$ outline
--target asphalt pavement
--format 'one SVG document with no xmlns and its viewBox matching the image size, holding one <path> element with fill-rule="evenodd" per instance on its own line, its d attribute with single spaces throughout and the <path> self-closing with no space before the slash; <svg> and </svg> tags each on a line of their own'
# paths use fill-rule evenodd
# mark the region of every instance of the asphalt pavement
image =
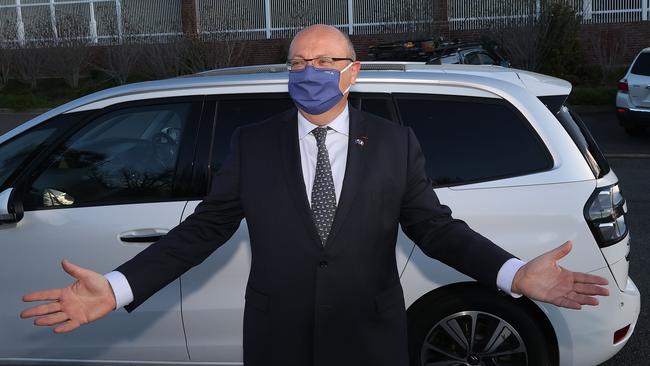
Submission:
<svg viewBox="0 0 650 366">
<path fill-rule="evenodd" d="M 642 294 L 641 313 L 634 334 L 622 351 L 601 366 L 650 365 L 650 319 L 648 303 L 642 299 L 647 299 L 650 292 L 650 273 L 646 270 L 650 262 L 650 133 L 639 137 L 629 137 L 619 125 L 613 112 L 582 114 L 583 119 L 588 126 L 601 149 L 604 153 L 618 177 L 620 186 L 628 204 L 628 213 L 626 220 L 630 230 L 631 242 L 630 268 L 629 273 Z M 20 113 L 0 112 L 0 135 L 36 115 L 35 113 Z"/>
<path fill-rule="evenodd" d="M 650 321 L 649 306 L 646 300 L 650 291 L 650 274 L 647 269 L 650 264 L 650 210 L 650 133 L 637 137 L 628 136 L 618 124 L 615 113 L 594 113 L 592 114 L 582 114 L 582 118 L 589 127 L 594 137 L 619 179 L 619 184 L 628 206 L 628 214 L 625 219 L 630 231 L 631 243 L 630 265 L 629 274 L 642 294 L 641 311 L 637 325 L 632 336 L 622 351 L 600 366 L 645 365 L 650 365 Z"/>
</svg>

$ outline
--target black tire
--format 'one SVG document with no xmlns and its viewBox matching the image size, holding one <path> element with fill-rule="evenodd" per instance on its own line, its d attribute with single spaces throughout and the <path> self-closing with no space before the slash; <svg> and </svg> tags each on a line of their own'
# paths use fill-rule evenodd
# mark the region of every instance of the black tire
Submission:
<svg viewBox="0 0 650 366">
<path fill-rule="evenodd" d="M 525 299 L 515 299 L 475 284 L 468 284 L 426 295 L 411 306 L 408 312 L 409 349 L 411 366 L 422 366 L 435 360 L 449 360 L 448 365 L 510 365 L 547 366 L 557 364 L 554 341 L 545 336 L 543 327 L 529 309 L 522 303 Z M 454 340 L 449 332 L 457 325 L 461 333 L 456 333 L 458 341 L 464 338 L 466 344 L 472 343 L 472 352 L 467 352 L 467 347 Z M 471 341 L 471 324 L 478 324 L 473 343 Z M 514 354 L 498 356 L 501 353 L 515 350 Z M 428 343 L 434 344 L 437 350 L 424 345 Z M 452 355 L 459 359 L 452 358 L 448 355 Z"/>
<path fill-rule="evenodd" d="M 628 136 L 633 136 L 635 137 L 643 135 L 645 133 L 645 129 L 639 126 L 630 126 L 628 127 L 624 127 L 626 134 L 630 135 Z"/>
</svg>

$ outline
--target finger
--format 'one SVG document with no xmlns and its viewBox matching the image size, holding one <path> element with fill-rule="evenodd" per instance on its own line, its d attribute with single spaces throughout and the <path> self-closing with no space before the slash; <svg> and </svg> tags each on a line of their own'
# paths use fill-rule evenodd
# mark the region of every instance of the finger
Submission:
<svg viewBox="0 0 650 366">
<path fill-rule="evenodd" d="M 23 302 L 42 301 L 48 301 L 46 300 L 55 301 L 60 299 L 61 293 L 61 289 L 53 289 L 49 290 L 46 290 L 34 292 L 23 296 Z"/>
<path fill-rule="evenodd" d="M 557 261 L 558 260 L 564 257 L 571 251 L 572 247 L 572 241 L 568 241 L 556 248 L 551 251 L 552 258 Z"/>
<path fill-rule="evenodd" d="M 50 303 L 44 304 L 30 308 L 25 310 L 20 314 L 21 318 L 29 318 L 29 317 L 45 315 L 58 312 L 61 310 L 61 306 L 59 302 L 52 302 Z"/>
<path fill-rule="evenodd" d="M 574 272 L 574 281 L 576 282 L 588 284 L 606 285 L 610 284 L 606 278 L 600 276 L 587 274 L 585 273 L 578 272 Z"/>
<path fill-rule="evenodd" d="M 594 306 L 599 304 L 599 302 L 597 298 L 589 296 L 576 293 L 572 293 L 568 295 L 569 299 L 578 303 L 582 305 L 590 305 Z"/>
<path fill-rule="evenodd" d="M 81 279 L 86 278 L 90 271 L 82 267 L 78 266 L 67 260 L 63 260 L 62 262 L 62 266 L 65 272 L 67 273 L 76 279 Z"/>
<path fill-rule="evenodd" d="M 55 333 L 66 333 L 72 331 L 76 329 L 81 325 L 79 322 L 73 320 L 69 320 L 53 329 Z"/>
<path fill-rule="evenodd" d="M 581 304 L 567 297 L 561 297 L 552 302 L 554 303 L 553 304 L 558 306 L 573 309 L 580 310 L 581 308 Z"/>
<path fill-rule="evenodd" d="M 587 295 L 593 295 L 608 296 L 609 294 L 608 289 L 600 286 L 590 284 L 578 283 L 574 283 L 574 291 L 580 294 Z"/>
<path fill-rule="evenodd" d="M 62 312 L 56 312 L 58 313 L 51 314 L 43 317 L 37 318 L 34 322 L 35 325 L 40 326 L 51 326 L 57 324 L 62 323 L 70 319 L 69 318 L 69 317 L 66 313 Z"/>
</svg>

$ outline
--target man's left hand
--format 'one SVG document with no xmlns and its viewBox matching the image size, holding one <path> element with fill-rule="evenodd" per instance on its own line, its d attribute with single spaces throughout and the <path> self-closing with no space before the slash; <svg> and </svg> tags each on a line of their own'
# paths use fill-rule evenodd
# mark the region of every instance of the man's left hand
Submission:
<svg viewBox="0 0 650 366">
<path fill-rule="evenodd" d="M 533 299 L 572 309 L 581 309 L 581 305 L 598 305 L 598 300 L 595 296 L 609 296 L 609 290 L 603 286 L 608 284 L 608 280 L 602 277 L 568 270 L 558 265 L 557 262 L 571 251 L 572 245 L 571 241 L 567 241 L 562 245 L 550 251 L 535 258 L 520 268 L 514 278 L 511 289 L 513 293 L 521 294 Z"/>
</svg>

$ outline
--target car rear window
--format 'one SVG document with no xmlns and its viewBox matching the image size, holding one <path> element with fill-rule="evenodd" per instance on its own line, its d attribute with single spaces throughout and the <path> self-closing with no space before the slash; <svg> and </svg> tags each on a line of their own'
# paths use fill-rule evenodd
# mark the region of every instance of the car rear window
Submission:
<svg viewBox="0 0 650 366">
<path fill-rule="evenodd" d="M 592 171 L 595 177 L 599 178 L 605 175 L 610 171 L 610 167 L 607 161 L 587 127 L 578 114 L 572 111 L 570 107 L 562 102 L 566 100 L 567 96 L 550 96 L 539 98 L 552 112 L 570 136 L 582 154 Z"/>
<path fill-rule="evenodd" d="M 639 55 L 636 60 L 632 68 L 631 73 L 633 74 L 646 76 L 650 76 L 650 52 L 644 52 Z"/>
</svg>

